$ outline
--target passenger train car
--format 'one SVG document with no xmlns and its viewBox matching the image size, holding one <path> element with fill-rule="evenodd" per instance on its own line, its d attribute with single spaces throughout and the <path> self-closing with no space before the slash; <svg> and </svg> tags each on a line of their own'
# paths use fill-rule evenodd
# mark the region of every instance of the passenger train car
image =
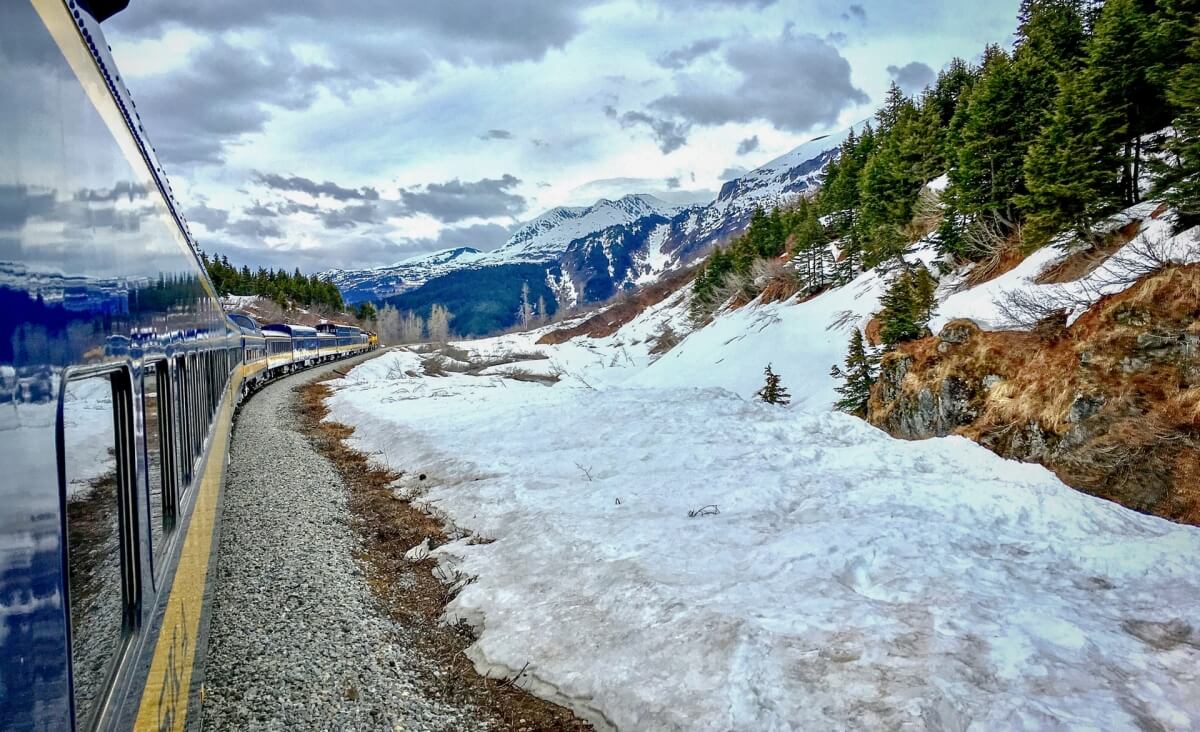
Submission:
<svg viewBox="0 0 1200 732">
<path fill-rule="evenodd" d="M 284 324 L 260 325 L 246 315 L 225 316 L 98 25 L 128 0 L 6 0 L 0 3 L 0 470 L 0 730 L 177 729 L 195 725 L 202 711 L 203 659 L 227 446 L 236 402 L 268 379 L 320 362 L 363 352 L 373 345 L 372 335 L 344 325 L 315 328 Z"/>
</svg>

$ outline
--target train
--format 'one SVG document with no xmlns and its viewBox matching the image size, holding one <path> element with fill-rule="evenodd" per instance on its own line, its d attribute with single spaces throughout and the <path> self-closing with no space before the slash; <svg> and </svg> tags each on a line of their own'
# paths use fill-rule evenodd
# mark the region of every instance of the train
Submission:
<svg viewBox="0 0 1200 732">
<path fill-rule="evenodd" d="M 0 4 L 0 395 L 0 730 L 186 729 L 202 722 L 205 649 L 229 440 L 237 403 L 275 377 L 368 351 L 379 344 L 375 334 L 344 324 L 257 323 L 251 316 L 225 313 L 135 106 L 112 59 L 100 25 L 129 0 L 10 0 Z"/>
</svg>

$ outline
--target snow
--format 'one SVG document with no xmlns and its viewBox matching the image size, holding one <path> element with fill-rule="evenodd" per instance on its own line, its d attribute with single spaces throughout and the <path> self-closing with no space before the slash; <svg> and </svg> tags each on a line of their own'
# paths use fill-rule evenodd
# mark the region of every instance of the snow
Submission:
<svg viewBox="0 0 1200 732">
<path fill-rule="evenodd" d="M 93 377 L 69 382 L 64 390 L 63 407 L 63 427 L 67 490 L 69 497 L 86 494 L 95 480 L 117 469 L 113 451 L 115 446 L 112 405 L 112 387 L 107 377 Z"/>
<path fill-rule="evenodd" d="M 888 277 L 873 271 L 861 274 L 845 287 L 833 289 L 803 303 L 784 302 L 742 308 L 721 314 L 711 325 L 690 334 L 681 344 L 641 372 L 628 378 L 627 385 L 650 387 L 722 387 L 749 399 L 763 384 L 763 369 L 770 363 L 785 387 L 792 387 L 793 399 L 815 409 L 829 409 L 836 399 L 836 380 L 829 373 L 831 366 L 842 363 L 852 327 L 862 328 L 879 307 L 879 299 L 887 288 Z M 929 263 L 935 255 L 931 248 L 916 251 L 908 257 L 913 262 Z"/>
<path fill-rule="evenodd" d="M 224 295 L 221 299 L 223 305 L 226 310 L 231 311 L 241 310 L 254 305 L 262 298 L 258 295 Z"/>
<path fill-rule="evenodd" d="M 660 730 L 1132 728 L 1154 720 L 1165 729 L 1188 729 L 1200 722 L 1200 648 L 1193 625 L 1200 594 L 1200 530 L 1145 516 L 1071 490 L 1040 466 L 1007 461 L 960 437 L 902 443 L 852 417 L 816 409 L 818 398 L 785 409 L 750 401 L 725 388 L 629 387 L 610 381 L 566 381 L 551 387 L 486 376 L 406 377 L 420 371 L 418 354 L 394 351 L 358 367 L 335 385 L 330 418 L 357 426 L 353 445 L 392 467 L 428 474 L 415 501 L 486 544 L 461 539 L 432 550 L 445 567 L 475 577 L 446 609 L 446 620 L 466 619 L 482 632 L 468 653 L 481 672 L 512 676 L 529 663 L 522 683 L 607 728 Z M 566 344 L 542 348 L 594 375 L 606 371 Z M 788 323 L 798 337 L 818 335 L 825 326 L 815 318 Z M 750 350 L 740 367 L 757 378 L 761 358 Z M 720 513 L 689 519 L 688 512 L 710 503 Z M 651 372 L 635 356 L 633 364 L 609 372 Z M 603 362 L 616 341 L 592 354 Z"/>
<path fill-rule="evenodd" d="M 1103 296 L 1121 291 L 1152 265 L 1149 252 L 1165 261 L 1188 263 L 1200 261 L 1200 226 L 1173 235 L 1174 217 L 1170 215 L 1150 218 L 1161 202 L 1149 201 L 1133 206 L 1097 227 L 1103 231 L 1113 231 L 1134 220 L 1143 221 L 1137 235 L 1092 272 L 1075 281 L 1058 284 L 1036 284 L 1037 277 L 1067 255 L 1059 246 L 1048 246 L 1035 251 L 1012 270 L 988 282 L 950 295 L 941 302 L 929 326 L 936 334 L 950 319 L 969 318 L 986 329 L 1016 328 L 1026 324 L 1013 322 L 1003 307 L 1006 300 L 1016 294 L 1040 303 L 1068 310 L 1068 322 L 1072 322 Z"/>
<path fill-rule="evenodd" d="M 628 224 L 651 213 L 670 217 L 679 208 L 648 194 L 626 195 L 616 201 L 604 199 L 589 207 L 559 207 L 541 215 L 517 230 L 504 246 L 484 255 L 488 264 L 515 262 L 544 262 L 561 255 L 572 241 L 611 226 Z"/>
<path fill-rule="evenodd" d="M 949 174 L 942 174 L 942 175 L 930 181 L 926 184 L 926 188 L 937 193 L 941 193 L 945 191 L 949 185 Z"/>
<path fill-rule="evenodd" d="M 421 355 L 402 349 L 365 363 L 333 385 L 330 419 L 356 426 L 352 445 L 392 469 L 426 474 L 427 481 L 397 480 L 396 494 L 445 520 L 455 541 L 429 549 L 444 576 L 475 577 L 446 608 L 446 621 L 467 620 L 480 634 L 467 653 L 483 674 L 514 677 L 536 694 L 569 706 L 604 730 L 933 729 L 1200 729 L 1200 638 L 1195 609 L 1200 601 L 1200 529 L 1149 517 L 1073 490 L 1041 466 L 1006 460 L 961 437 L 902 442 L 850 416 L 828 411 L 836 395 L 829 367 L 843 360 L 849 331 L 876 313 L 890 275 L 870 272 L 809 300 L 723 310 L 705 328 L 690 330 L 686 287 L 605 338 L 578 337 L 556 346 L 536 343 L 551 327 L 456 344 L 477 360 L 532 353 L 546 357 L 492 367 L 477 375 L 422 376 Z M 1200 260 L 1200 228 L 1172 237 L 1170 215 L 1152 219 L 1148 203 L 1112 218 L 1106 228 L 1144 221 L 1136 239 L 1079 282 L 1037 286 L 1036 276 L 1066 255 L 1054 246 L 1034 253 L 1012 271 L 973 289 L 954 292 L 955 276 L 944 278 L 934 332 L 951 318 L 972 317 L 988 328 L 1003 324 L 996 300 L 1008 292 L 1074 299 L 1073 315 L 1159 258 L 1182 262 Z M 753 401 L 768 362 L 793 394 L 784 408 Z M 650 352 L 665 327 L 687 337 L 661 357 Z M 514 368 L 561 378 L 553 386 L 505 378 Z M 932 265 L 937 253 L 924 241 L 907 259 Z M 424 541 L 409 553 L 424 556 Z"/>
</svg>

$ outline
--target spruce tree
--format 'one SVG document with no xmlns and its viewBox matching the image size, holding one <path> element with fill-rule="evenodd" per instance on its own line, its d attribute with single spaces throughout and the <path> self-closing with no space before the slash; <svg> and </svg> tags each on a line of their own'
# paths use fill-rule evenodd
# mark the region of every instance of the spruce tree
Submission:
<svg viewBox="0 0 1200 732">
<path fill-rule="evenodd" d="M 844 368 L 833 366 L 830 372 L 831 376 L 845 382 L 834 388 L 841 397 L 835 404 L 835 409 L 864 418 L 867 414 L 871 388 L 877 377 L 877 360 L 867 348 L 861 331 L 855 327 L 851 335 Z"/>
<path fill-rule="evenodd" d="M 881 324 L 880 339 L 889 348 L 905 341 L 914 340 L 928 335 L 928 323 L 932 316 L 935 304 L 936 281 L 922 264 L 901 270 L 881 299 L 882 308 L 878 316 Z"/>
<path fill-rule="evenodd" d="M 1154 35 L 1151 25 L 1151 18 L 1141 7 L 1138 0 L 1108 0 L 1102 9 L 1089 45 L 1087 72 L 1095 94 L 1095 103 L 1091 111 L 1104 155 L 1115 154 L 1120 163 L 1120 185 L 1121 199 L 1125 205 L 1131 205 L 1140 199 L 1138 184 L 1142 162 L 1141 136 L 1150 131 L 1151 121 L 1156 115 L 1152 113 L 1162 92 L 1149 79 L 1152 62 L 1150 41 Z"/>
<path fill-rule="evenodd" d="M 1194 37 L 1188 48 L 1187 62 L 1177 72 L 1171 84 L 1169 95 L 1170 102 L 1179 112 L 1174 121 L 1175 137 L 1168 146 L 1178 162 L 1175 172 L 1175 184 L 1168 194 L 1169 201 L 1179 210 L 1181 227 L 1186 228 L 1200 222 L 1200 19 L 1193 28 Z"/>
<path fill-rule="evenodd" d="M 787 390 L 781 385 L 779 375 L 775 374 L 772 369 L 769 363 L 764 372 L 765 376 L 765 385 L 756 394 L 761 400 L 769 404 L 786 405 L 790 402 L 790 396 Z"/>
<path fill-rule="evenodd" d="M 1045 244 L 1059 231 L 1069 230 L 1085 237 L 1091 226 L 1119 200 L 1114 161 L 1098 138 L 1093 113 L 1096 102 L 1088 87 L 1087 77 L 1082 75 L 1070 76 L 1064 75 L 1052 118 L 1026 156 L 1024 166 L 1028 192 L 1017 200 L 1028 216 L 1025 232 L 1025 245 L 1035 247 Z"/>
<path fill-rule="evenodd" d="M 954 211 L 969 216 L 998 215 L 1007 221 L 1015 221 L 1014 197 L 1023 192 L 1023 157 L 1028 141 L 1023 141 L 1015 132 L 1025 124 L 1025 110 L 1018 76 L 1009 55 L 999 48 L 991 45 L 986 52 L 980 77 L 960 107 L 952 124 L 955 134 L 954 144 L 956 157 L 950 172 L 951 184 L 947 199 Z"/>
</svg>

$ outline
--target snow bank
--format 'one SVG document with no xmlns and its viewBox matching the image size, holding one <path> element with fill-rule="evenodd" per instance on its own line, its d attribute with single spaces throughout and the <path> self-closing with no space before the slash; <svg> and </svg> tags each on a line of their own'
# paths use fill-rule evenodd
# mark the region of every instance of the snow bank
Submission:
<svg viewBox="0 0 1200 732">
<path fill-rule="evenodd" d="M 1101 230 L 1113 231 L 1134 220 L 1143 222 L 1137 235 L 1095 270 L 1076 281 L 1059 284 L 1037 284 L 1035 280 L 1042 273 L 1065 258 L 1066 253 L 1055 245 L 1037 250 L 1012 270 L 986 283 L 949 295 L 939 305 L 930 325 L 934 333 L 952 319 L 970 318 L 986 329 L 1008 329 L 1021 327 L 1005 313 L 1004 302 L 1015 293 L 1033 301 L 1069 310 L 1068 322 L 1072 322 L 1102 297 L 1126 289 L 1152 262 L 1153 256 L 1183 264 L 1200 261 L 1200 226 L 1176 235 L 1172 233 L 1174 217 L 1149 218 L 1161 202 L 1149 201 L 1137 205 L 1113 217 L 1101 226 Z"/>
<path fill-rule="evenodd" d="M 765 406 L 721 389 L 610 386 L 592 389 L 565 383 L 549 388 L 491 377 L 407 378 L 420 371 L 418 355 L 398 351 L 368 362 L 334 385 L 330 418 L 358 426 L 352 443 L 395 468 L 426 472 L 430 488 L 418 502 L 491 543 L 456 542 L 433 551 L 439 559 L 477 577 L 448 608 L 446 616 L 467 618 L 483 631 L 469 652 L 479 669 L 512 676 L 525 665 L 534 691 L 570 705 L 605 728 L 669 730 L 1130 728 L 1155 724 L 1170 730 L 1200 725 L 1200 640 L 1194 627 L 1200 596 L 1200 530 L 1147 517 L 1069 489 L 1042 467 L 1006 461 L 960 437 L 903 443 L 847 415 Z M 781 323 L 811 337 L 839 309 L 861 310 L 878 285 L 860 281 L 857 288 L 809 309 L 764 307 L 769 323 L 694 341 L 674 369 L 696 368 L 688 384 L 713 367 L 730 380 L 757 377 L 764 358 L 803 385 L 809 357 L 826 369 L 841 341 L 780 343 L 755 335 Z M 671 385 L 666 358 L 643 373 Z M 744 347 L 712 360 L 735 332 Z M 815 403 L 829 395 L 803 386 L 793 391 Z M 711 503 L 720 513 L 689 519 L 688 512 Z M 725 365 L 743 351 L 741 366 Z"/>
</svg>

